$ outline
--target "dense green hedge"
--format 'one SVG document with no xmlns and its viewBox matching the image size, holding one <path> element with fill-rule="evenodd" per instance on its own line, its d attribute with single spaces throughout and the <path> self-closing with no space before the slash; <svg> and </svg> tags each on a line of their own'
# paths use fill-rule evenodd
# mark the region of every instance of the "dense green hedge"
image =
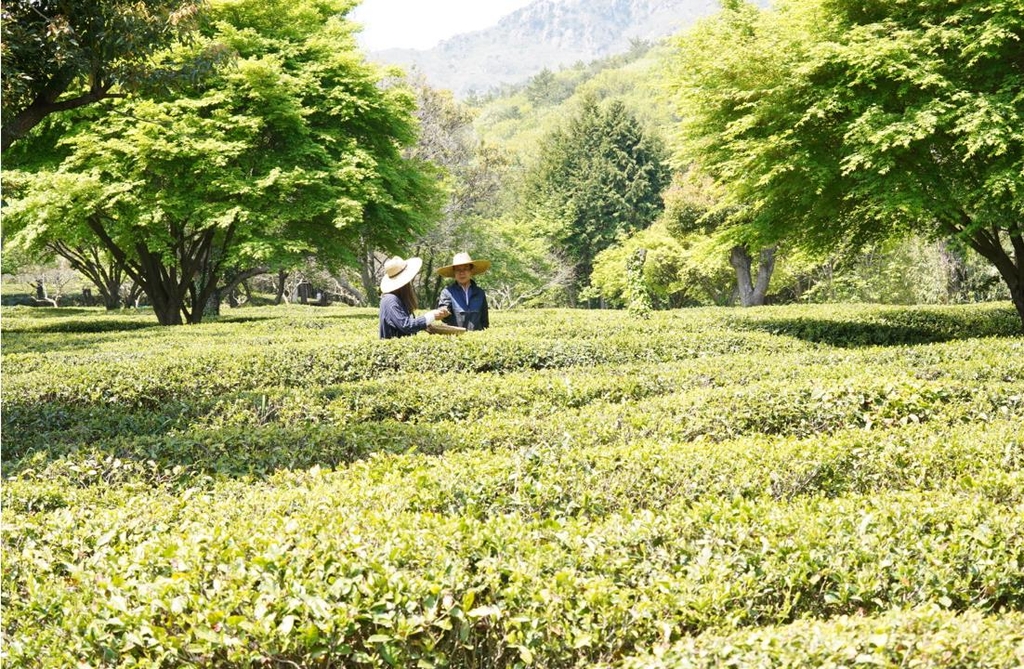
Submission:
<svg viewBox="0 0 1024 669">
<path fill-rule="evenodd" d="M 141 316 L 86 310 L 3 309 L 3 655 L 9 666 L 589 666 L 659 667 L 828 665 L 1015 666 L 1024 660 L 1019 632 L 1024 599 L 1024 350 L 1009 305 L 919 309 L 829 306 L 735 310 L 707 309 L 660 313 L 637 325 L 621 312 L 497 312 L 491 330 L 456 338 L 427 336 L 380 342 L 373 311 L 341 308 L 244 308 L 225 318 L 189 328 L 150 328 Z"/>
<path fill-rule="evenodd" d="M 751 631 L 745 630 L 726 635 L 710 634 L 694 637 L 677 644 L 660 644 L 646 654 L 631 658 L 622 665 L 627 669 L 692 669 L 708 667 L 837 667 L 866 666 L 896 669 L 911 667 L 922 669 L 965 667 L 981 669 L 1007 669 L 1024 665 L 1024 616 L 1017 612 L 999 617 L 986 616 L 973 612 L 957 614 L 934 605 L 907 610 L 899 609 L 881 616 L 841 616 L 828 621 L 805 620 L 783 627 L 772 627 Z"/>
</svg>

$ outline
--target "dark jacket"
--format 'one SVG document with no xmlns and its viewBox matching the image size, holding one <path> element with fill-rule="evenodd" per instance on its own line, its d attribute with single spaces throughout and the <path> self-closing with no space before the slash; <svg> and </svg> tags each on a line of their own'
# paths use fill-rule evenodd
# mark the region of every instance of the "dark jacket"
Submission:
<svg viewBox="0 0 1024 669">
<path fill-rule="evenodd" d="M 388 293 L 381 296 L 380 306 L 379 329 L 380 338 L 384 339 L 398 337 L 409 336 L 427 328 L 427 322 L 425 317 L 416 317 L 411 314 L 396 294 Z"/>
<path fill-rule="evenodd" d="M 446 307 L 452 314 L 444 320 L 446 324 L 465 328 L 469 330 L 483 330 L 489 326 L 488 306 L 485 291 L 477 286 L 475 281 L 471 280 L 468 293 L 468 299 L 466 292 L 457 282 L 453 282 L 443 289 L 438 299 L 438 307 Z"/>
</svg>

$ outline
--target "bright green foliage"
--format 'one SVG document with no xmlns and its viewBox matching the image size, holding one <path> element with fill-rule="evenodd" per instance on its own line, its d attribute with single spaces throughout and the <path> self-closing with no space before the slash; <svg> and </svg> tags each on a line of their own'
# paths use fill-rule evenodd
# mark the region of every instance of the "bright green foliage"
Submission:
<svg viewBox="0 0 1024 669">
<path fill-rule="evenodd" d="M 520 164 L 528 171 L 540 159 L 538 148 L 570 118 L 577 116 L 580 110 L 595 100 L 605 105 L 617 100 L 639 121 L 647 132 L 656 133 L 667 127 L 670 116 L 667 105 L 658 100 L 658 58 L 654 55 L 661 47 L 648 51 L 646 44 L 638 44 L 635 51 L 586 64 L 579 64 L 553 72 L 542 72 L 519 87 L 505 87 L 500 95 L 468 102 L 476 111 L 475 130 L 487 145 L 517 157 Z M 502 265 L 487 276 L 487 285 L 500 288 L 502 304 L 567 304 L 574 289 L 571 272 L 564 271 L 571 263 L 560 246 L 549 241 L 561 224 L 556 212 L 533 213 L 525 218 L 518 213 L 532 203 L 523 200 L 516 172 L 507 171 L 502 185 L 504 209 L 481 221 L 476 233 L 477 239 L 486 240 L 491 256 L 502 257 Z M 604 293 L 605 302 L 619 304 L 619 294 Z M 622 284 L 622 263 L 616 269 L 617 281 Z"/>
<path fill-rule="evenodd" d="M 144 77 L 152 52 L 171 43 L 192 26 L 203 2 L 188 0 L 91 0 L 9 0 L 2 4 L 2 111 L 3 118 L 2 147 L 5 151 L 49 114 L 75 108 L 118 95 Z"/>
<path fill-rule="evenodd" d="M 532 307 L 567 304 L 574 276 L 572 269 L 559 250 L 552 247 L 549 236 L 557 227 L 557 223 L 540 218 L 527 220 L 513 213 L 482 219 L 476 227 L 472 247 L 480 249 L 480 253 L 493 261 L 492 267 L 480 281 L 487 288 L 489 304 L 504 309 L 523 305 Z"/>
<path fill-rule="evenodd" d="M 671 117 L 667 105 L 659 98 L 659 62 L 664 46 L 649 50 L 641 50 L 555 71 L 543 71 L 520 86 L 503 89 L 500 94 L 480 100 L 471 100 L 467 103 L 477 111 L 475 129 L 487 143 L 498 144 L 517 154 L 528 164 L 535 158 L 537 145 L 543 138 L 556 130 L 591 98 L 606 103 L 614 99 L 620 101 L 649 129 L 656 131 L 669 128 Z"/>
<path fill-rule="evenodd" d="M 842 0 L 789 0 L 763 13 L 741 2 L 680 38 L 666 73 L 680 114 L 679 158 L 694 161 L 725 188 L 736 218 L 746 224 L 747 238 L 764 242 L 791 240 L 818 250 L 863 244 L 912 231 L 928 236 L 960 238 L 997 268 L 1024 323 L 1024 177 L 1024 5 L 1018 0 L 975 0 L 960 2 L 861 2 Z"/>
<path fill-rule="evenodd" d="M 691 281 L 699 284 L 715 304 L 731 304 L 738 296 L 740 304 L 746 307 L 765 304 L 779 254 L 777 246 L 754 248 L 736 234 L 737 223 L 729 219 L 734 210 L 723 206 L 722 198 L 714 184 L 691 168 L 674 178 L 672 186 L 666 193 L 665 227 L 681 245 L 687 249 L 691 258 L 686 269 Z M 725 288 L 722 284 L 720 267 L 731 265 L 733 275 Z"/>
<path fill-rule="evenodd" d="M 861 663 L 885 666 L 1016 666 L 1024 617 L 1024 432 L 1024 345 L 1012 306 L 1000 304 L 942 308 L 810 307 L 659 312 L 639 321 L 611 311 L 502 311 L 482 334 L 380 341 L 372 309 L 250 310 L 190 328 L 160 328 L 138 315 L 104 316 L 100 310 L 3 310 L 3 627 L 5 663 L 14 666 L 541 666 L 712 666 L 719 657 L 741 666 Z"/>
<path fill-rule="evenodd" d="M 627 301 L 627 307 L 631 315 L 642 318 L 648 318 L 652 307 L 651 298 L 644 279 L 644 267 L 648 252 L 646 248 L 639 247 L 629 257 L 626 263 Z"/>
<path fill-rule="evenodd" d="M 404 158 L 400 151 L 415 140 L 412 95 L 403 88 L 378 88 L 379 72 L 356 53 L 350 26 L 341 15 L 350 3 L 279 0 L 275 2 L 225 1 L 213 4 L 205 39 L 238 55 L 236 61 L 176 99 L 141 99 L 121 107 L 103 123 L 77 129 L 66 141 L 70 153 L 54 171 L 15 175 L 21 189 L 5 220 L 9 229 L 36 243 L 89 233 L 123 264 L 130 277 L 143 287 L 161 324 L 201 321 L 204 307 L 228 268 L 287 267 L 312 254 L 328 267 L 355 262 L 362 246 L 393 250 L 436 215 L 439 192 L 427 167 Z"/>
<path fill-rule="evenodd" d="M 659 140 L 648 133 L 622 103 L 615 101 L 603 107 L 592 99 L 586 102 L 575 117 L 545 140 L 540 161 L 528 179 L 524 201 L 528 211 L 545 214 L 560 223 L 553 240 L 575 266 L 577 285 L 582 286 L 588 280 L 596 254 L 626 234 L 650 226 L 662 209 L 661 193 L 668 182 L 668 169 L 663 160 L 663 150 Z"/>
<path fill-rule="evenodd" d="M 603 251 L 595 259 L 590 291 L 614 305 L 623 305 L 626 285 L 622 271 L 627 257 L 639 248 L 647 248 L 649 252 L 644 271 L 645 287 L 654 300 L 653 305 L 659 308 L 699 305 L 727 305 L 735 302 L 737 277 L 728 262 L 731 247 L 736 243 L 721 211 L 716 211 L 714 198 L 708 189 L 700 187 L 691 180 L 692 172 L 683 177 L 676 177 L 664 194 L 665 210 L 659 220 L 651 227 L 636 233 Z M 772 275 L 777 296 L 780 292 L 791 300 L 796 292 L 793 288 L 803 276 L 815 268 L 816 264 L 796 253 L 778 253 L 779 261 Z"/>
<path fill-rule="evenodd" d="M 950 303 L 1009 299 L 1009 295 L 995 268 L 974 253 L 960 255 L 954 246 L 940 241 L 928 242 L 918 237 L 910 237 L 898 241 L 869 245 L 856 254 L 820 264 L 811 271 L 798 299 L 813 302 L 871 302 L 893 304 Z"/>
<path fill-rule="evenodd" d="M 605 300 L 611 306 L 625 306 L 629 304 L 627 276 L 624 270 L 630 258 L 641 248 L 647 251 L 642 268 L 643 291 L 651 298 L 651 306 L 657 308 L 669 308 L 698 303 L 705 301 L 705 288 L 698 274 L 692 250 L 667 233 L 663 222 L 659 221 L 650 227 L 637 233 L 599 253 L 595 259 L 591 279 L 590 293 Z M 731 293 L 730 279 L 728 274 L 718 280 L 726 296 Z"/>
<path fill-rule="evenodd" d="M 697 637 L 658 650 L 656 654 L 635 656 L 620 666 L 626 669 L 698 669 L 729 666 L 734 667 L 797 666 L 834 667 L 862 665 L 886 669 L 901 669 L 910 665 L 922 669 L 944 669 L 950 667 L 970 667 L 974 669 L 1004 669 L 1024 662 L 1024 616 L 1017 614 L 993 617 L 973 613 L 957 614 L 935 606 L 923 606 L 876 617 L 863 615 L 843 616 L 831 621 L 801 621 L 788 626 Z"/>
<path fill-rule="evenodd" d="M 436 274 L 433 269 L 450 264 L 455 251 L 465 250 L 475 257 L 491 259 L 493 268 L 479 282 L 487 290 L 491 307 L 504 308 L 533 301 L 553 302 L 565 285 L 559 263 L 544 232 L 534 221 L 525 222 L 510 214 L 515 208 L 512 198 L 520 178 L 521 166 L 509 148 L 479 139 L 472 125 L 474 109 L 454 100 L 449 92 L 432 90 L 422 82 L 416 82 L 420 136 L 412 156 L 428 160 L 442 169 L 449 198 L 443 207 L 441 220 L 409 244 L 409 252 L 425 259 L 418 302 L 422 305 L 433 305 L 446 280 Z M 372 278 L 371 273 L 363 272 L 366 281 Z M 375 284 L 369 292 L 376 292 Z"/>
<path fill-rule="evenodd" d="M 442 181 L 448 196 L 439 221 L 407 246 L 409 256 L 414 254 L 424 259 L 419 298 L 420 305 L 433 305 L 446 280 L 433 270 L 451 263 L 453 254 L 464 249 L 476 258 L 490 258 L 496 249 L 487 231 L 481 230 L 480 220 L 488 214 L 502 209 L 498 201 L 503 179 L 508 176 L 510 159 L 506 152 L 480 142 L 473 132 L 471 111 L 467 106 L 455 100 L 450 92 L 433 90 L 422 81 L 414 81 L 418 102 L 416 114 L 419 120 L 420 134 L 411 156 L 437 166 L 443 173 Z M 366 287 L 369 294 L 377 293 L 376 278 L 367 276 L 374 279 L 374 285 Z M 503 267 L 507 265 L 502 258 L 498 261 Z"/>
</svg>

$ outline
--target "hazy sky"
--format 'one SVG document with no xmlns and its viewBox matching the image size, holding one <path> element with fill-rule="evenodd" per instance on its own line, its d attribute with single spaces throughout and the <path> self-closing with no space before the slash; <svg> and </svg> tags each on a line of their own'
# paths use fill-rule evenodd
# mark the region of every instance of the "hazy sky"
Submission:
<svg viewBox="0 0 1024 669">
<path fill-rule="evenodd" d="M 364 26 L 357 39 L 364 50 L 371 51 L 395 47 L 423 49 L 430 48 L 440 41 L 457 34 L 486 28 L 494 24 L 502 17 L 518 8 L 528 5 L 533 0 L 364 0 L 350 15 L 351 19 Z"/>
</svg>

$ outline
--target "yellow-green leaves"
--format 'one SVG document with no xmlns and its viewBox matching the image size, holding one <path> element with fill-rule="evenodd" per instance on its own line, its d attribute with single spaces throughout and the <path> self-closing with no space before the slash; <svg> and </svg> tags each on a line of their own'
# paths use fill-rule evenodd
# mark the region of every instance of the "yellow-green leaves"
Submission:
<svg viewBox="0 0 1024 669">
<path fill-rule="evenodd" d="M 608 310 L 498 311 L 489 330 L 455 339 L 429 336 L 379 341 L 374 310 L 339 307 L 243 308 L 191 328 L 155 328 L 144 315 L 8 308 L 3 311 L 3 606 L 6 661 L 15 666 L 226 664 L 253 665 L 710 667 L 723 658 L 740 665 L 850 664 L 939 667 L 958 657 L 968 666 L 1014 666 L 1022 623 L 1024 464 L 1024 348 L 1009 304 L 956 307 L 803 306 L 654 312 L 642 323 Z"/>
</svg>

